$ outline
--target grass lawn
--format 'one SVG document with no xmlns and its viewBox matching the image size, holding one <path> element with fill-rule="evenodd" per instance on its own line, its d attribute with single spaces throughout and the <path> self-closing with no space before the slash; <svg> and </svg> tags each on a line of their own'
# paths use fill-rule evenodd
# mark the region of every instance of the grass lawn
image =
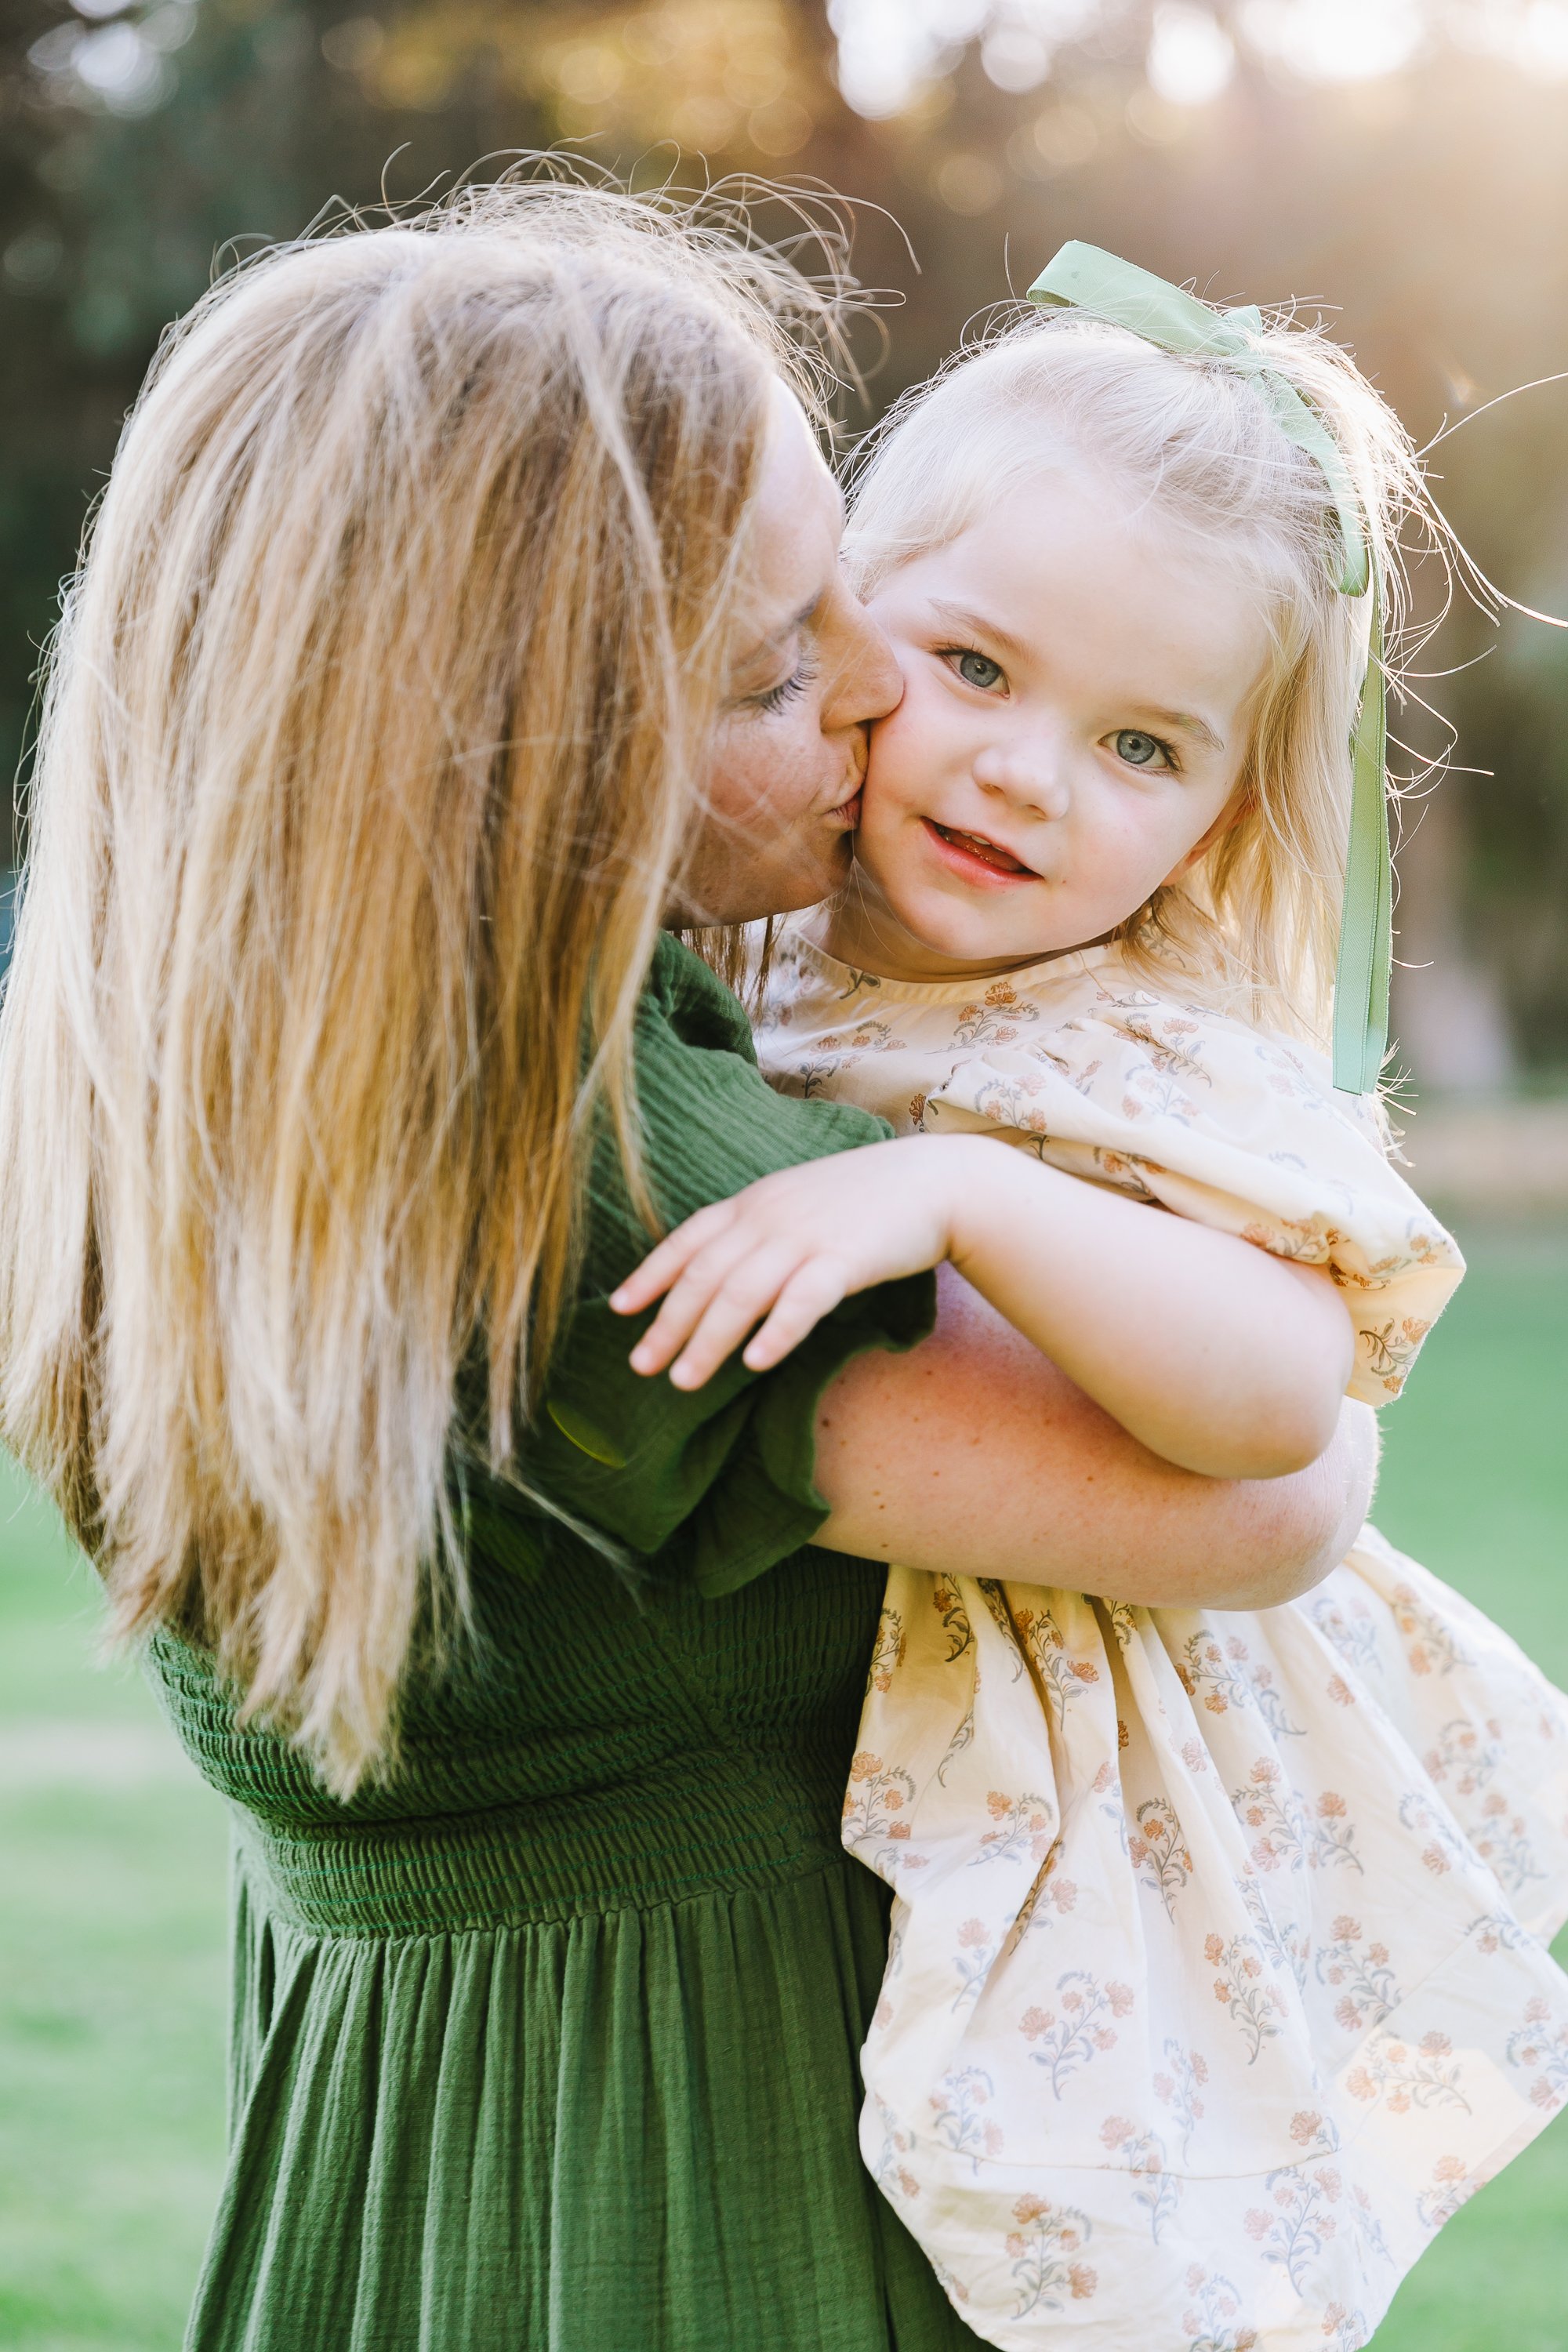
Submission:
<svg viewBox="0 0 1568 2352">
<path fill-rule="evenodd" d="M 0 2347 L 25 2352 L 174 2352 L 221 2165 L 225 1832 L 222 1808 L 184 1766 L 133 1674 L 90 1666 L 97 1606 L 91 1581 L 45 1510 L 0 1468 Z M 1425 1356 L 1409 1396 L 1390 1412 L 1378 1520 L 1392 1538 L 1450 1579 L 1513 1631 L 1561 1683 L 1568 1684 L 1568 1449 L 1562 1423 L 1568 1360 L 1568 1235 L 1500 1233 L 1471 1238 L 1472 1275 Z M 1405 2288 L 1377 2340 L 1376 2352 L 1568 2352 L 1568 2116 L 1452 2222 Z"/>
<path fill-rule="evenodd" d="M 1416 1368 L 1409 1393 L 1385 1415 L 1385 1454 L 1375 1518 L 1389 1538 L 1456 1585 L 1512 1633 L 1557 1683 L 1568 1688 L 1568 1445 L 1563 1419 L 1568 1389 L 1568 1234 L 1462 1234 L 1472 1269 Z M 1568 2352 L 1568 2113 L 1447 2225 L 1403 2288 L 1376 2339 L 1376 2352 Z M 1568 1966 L 1568 1932 L 1554 1948 Z"/>
<path fill-rule="evenodd" d="M 51 1517 L 6 1475 L 0 1498 L 0 2346 L 21 2352 L 175 2352 L 222 2163 L 226 1824 L 221 1803 L 185 1766 L 134 1672 L 89 1664 L 98 1611 L 93 1580 Z"/>
</svg>

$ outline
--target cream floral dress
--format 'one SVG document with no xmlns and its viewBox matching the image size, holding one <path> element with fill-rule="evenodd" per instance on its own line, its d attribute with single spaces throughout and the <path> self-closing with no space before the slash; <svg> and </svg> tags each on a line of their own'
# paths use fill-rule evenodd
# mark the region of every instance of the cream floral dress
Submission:
<svg viewBox="0 0 1568 2352">
<path fill-rule="evenodd" d="M 1542 1947 L 1568 1914 L 1568 1705 L 1504 1633 L 1368 1527 L 1343 1565 L 1302 1601 L 1263 1613 L 1136 1608 L 1011 1580 L 891 1570 L 845 1811 L 844 1841 L 896 1894 L 885 1989 L 865 2051 L 864 2157 L 973 2331 L 1009 2352 L 1074 2343 L 1105 2352 L 1343 2352 L 1367 2342 L 1399 2282 L 1442 2223 L 1568 2101 L 1568 1984 Z M 1335 1094 L 1317 1055 L 1152 991 L 1109 947 L 1075 953 L 988 985 L 885 983 L 834 961 L 792 929 L 776 954 L 757 1040 L 764 1071 L 782 1090 L 852 1100 L 910 1132 L 994 1132 L 1067 1171 L 1333 1270 L 1357 1327 L 1353 1395 L 1379 1403 L 1394 1396 L 1463 1268 L 1457 1248 L 1389 1163 L 1376 1111 Z"/>
</svg>

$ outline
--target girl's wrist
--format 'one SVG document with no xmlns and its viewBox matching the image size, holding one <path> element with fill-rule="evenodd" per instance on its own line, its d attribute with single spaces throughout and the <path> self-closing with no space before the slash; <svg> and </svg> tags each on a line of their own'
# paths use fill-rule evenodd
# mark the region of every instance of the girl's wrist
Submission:
<svg viewBox="0 0 1568 2352">
<path fill-rule="evenodd" d="M 945 1147 L 958 1156 L 950 1180 L 949 1259 L 960 1272 L 965 1272 L 994 1250 L 1005 1234 L 1009 1218 L 1037 1218 L 1047 1202 L 1050 1187 L 1074 1181 L 1061 1178 L 1057 1171 L 1027 1158 L 1017 1148 L 987 1136 L 942 1138 Z"/>
</svg>

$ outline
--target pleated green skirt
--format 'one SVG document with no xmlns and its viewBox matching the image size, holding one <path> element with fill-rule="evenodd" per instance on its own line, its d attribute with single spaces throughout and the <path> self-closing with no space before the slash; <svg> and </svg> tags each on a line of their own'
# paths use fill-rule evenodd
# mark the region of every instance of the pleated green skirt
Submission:
<svg viewBox="0 0 1568 2352">
<path fill-rule="evenodd" d="M 720 1601 L 675 1590 L 637 1603 L 580 1560 L 569 1586 L 475 1562 L 479 1634 L 470 1656 L 410 1698 L 396 1780 L 335 1807 L 281 1742 L 241 1730 L 201 1654 L 164 1637 L 153 1659 L 167 1706 L 196 1761 L 234 1802 L 236 1823 L 231 2159 L 187 2340 L 188 2352 L 945 2352 L 975 2344 L 860 2162 L 858 2055 L 886 1958 L 884 1890 L 837 1846 L 837 1813 L 883 1578 L 880 1568 L 808 1549 Z"/>
</svg>

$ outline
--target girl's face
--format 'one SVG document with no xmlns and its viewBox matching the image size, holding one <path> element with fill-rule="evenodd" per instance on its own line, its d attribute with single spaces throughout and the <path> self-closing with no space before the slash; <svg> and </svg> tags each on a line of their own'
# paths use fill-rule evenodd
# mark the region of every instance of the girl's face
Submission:
<svg viewBox="0 0 1568 2352">
<path fill-rule="evenodd" d="M 1183 549 L 1172 529 L 1096 480 L 1054 476 L 1006 499 L 954 541 L 894 572 L 868 605 L 893 644 L 907 681 L 900 707 L 874 729 L 856 851 L 858 876 L 831 913 L 832 951 L 885 977 L 916 980 L 1012 967 L 1104 938 L 1199 856 L 1236 814 L 1252 698 L 1264 673 L 1268 640 L 1255 600 L 1215 564 Z"/>
</svg>

